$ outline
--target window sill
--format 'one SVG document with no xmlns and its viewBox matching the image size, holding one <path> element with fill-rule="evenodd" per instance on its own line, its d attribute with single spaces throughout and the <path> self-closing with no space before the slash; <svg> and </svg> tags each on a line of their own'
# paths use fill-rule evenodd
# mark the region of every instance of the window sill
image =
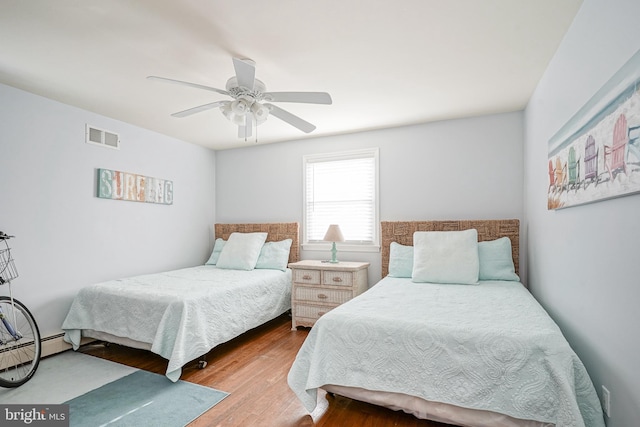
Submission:
<svg viewBox="0 0 640 427">
<path fill-rule="evenodd" d="M 340 244 L 336 244 L 338 252 L 380 252 L 380 245 L 358 245 Z M 312 251 L 330 251 L 332 247 L 332 243 L 305 243 L 301 245 L 303 250 Z"/>
</svg>

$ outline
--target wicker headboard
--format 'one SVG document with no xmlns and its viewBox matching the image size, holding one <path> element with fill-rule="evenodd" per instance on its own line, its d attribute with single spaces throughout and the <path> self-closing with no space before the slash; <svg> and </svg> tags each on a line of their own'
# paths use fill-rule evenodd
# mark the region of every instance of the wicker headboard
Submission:
<svg viewBox="0 0 640 427">
<path fill-rule="evenodd" d="M 519 219 L 508 219 L 506 220 L 457 220 L 435 221 L 411 221 L 395 222 L 381 221 L 381 227 L 382 249 L 381 248 L 382 266 L 382 277 L 385 277 L 388 273 L 390 249 L 390 243 L 394 241 L 400 244 L 407 245 L 413 245 L 413 233 L 416 231 L 457 231 L 469 229 L 477 229 L 478 235 L 478 241 L 493 240 L 505 236 L 510 237 L 512 248 L 512 253 L 516 274 L 519 274 Z"/>
<path fill-rule="evenodd" d="M 299 241 L 299 225 L 296 221 L 292 223 L 265 223 L 243 224 L 215 224 L 215 238 L 220 238 L 227 240 L 232 232 L 241 232 L 245 233 L 254 232 L 268 232 L 267 241 L 280 241 L 288 238 L 292 239 L 292 243 L 289 256 L 289 263 L 299 261 L 300 254 Z"/>
</svg>

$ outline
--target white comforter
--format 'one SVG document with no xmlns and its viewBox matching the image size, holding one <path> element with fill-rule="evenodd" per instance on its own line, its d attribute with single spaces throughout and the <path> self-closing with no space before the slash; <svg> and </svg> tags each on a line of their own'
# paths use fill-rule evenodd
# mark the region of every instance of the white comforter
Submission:
<svg viewBox="0 0 640 427">
<path fill-rule="evenodd" d="M 405 394 L 461 407 L 496 412 L 522 419 L 554 424 L 558 427 L 577 426 L 604 427 L 602 411 L 592 383 L 583 365 L 571 348 L 554 322 L 523 286 L 516 282 L 483 282 L 479 285 L 438 285 L 388 277 L 363 294 L 322 316 L 309 333 L 289 373 L 289 385 L 310 412 L 317 406 L 317 388 L 329 384 Z"/>
<path fill-rule="evenodd" d="M 214 266 L 205 265 L 197 267 L 110 281 L 85 287 L 78 293 L 62 326 L 66 341 L 72 344 L 75 350 L 79 347 L 83 329 L 93 330 L 150 344 L 152 351 L 169 360 L 166 376 L 173 381 L 177 381 L 181 374 L 181 367 L 186 363 L 206 353 L 214 347 L 270 320 L 291 308 L 291 272 L 262 269 L 244 271 L 219 269 Z"/>
</svg>

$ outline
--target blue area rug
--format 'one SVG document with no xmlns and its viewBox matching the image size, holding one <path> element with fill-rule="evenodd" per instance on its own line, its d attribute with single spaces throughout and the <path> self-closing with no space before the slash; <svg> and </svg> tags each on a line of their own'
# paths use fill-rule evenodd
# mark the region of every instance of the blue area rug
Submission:
<svg viewBox="0 0 640 427">
<path fill-rule="evenodd" d="M 201 415 L 226 397 L 228 393 L 184 381 L 171 382 L 164 376 L 140 370 L 65 402 L 69 404 L 70 427 L 96 427 L 100 426 L 119 427 L 183 427 Z"/>
</svg>

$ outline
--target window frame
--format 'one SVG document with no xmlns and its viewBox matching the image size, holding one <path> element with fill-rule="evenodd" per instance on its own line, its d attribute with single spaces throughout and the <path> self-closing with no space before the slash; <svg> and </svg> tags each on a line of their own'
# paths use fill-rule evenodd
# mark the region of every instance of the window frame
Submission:
<svg viewBox="0 0 640 427">
<path fill-rule="evenodd" d="M 330 250 L 332 245 L 330 242 L 309 242 L 307 234 L 307 167 L 308 163 L 315 163 L 374 157 L 374 190 L 373 195 L 374 199 L 373 228 L 373 238 L 371 243 L 356 244 L 344 243 L 338 243 L 340 251 L 349 252 L 380 252 L 379 209 L 380 211 L 379 196 L 379 147 L 370 148 L 337 152 L 303 155 L 302 162 L 302 186 L 303 198 L 302 241 L 301 246 L 303 250 L 318 251 L 323 251 Z"/>
</svg>

